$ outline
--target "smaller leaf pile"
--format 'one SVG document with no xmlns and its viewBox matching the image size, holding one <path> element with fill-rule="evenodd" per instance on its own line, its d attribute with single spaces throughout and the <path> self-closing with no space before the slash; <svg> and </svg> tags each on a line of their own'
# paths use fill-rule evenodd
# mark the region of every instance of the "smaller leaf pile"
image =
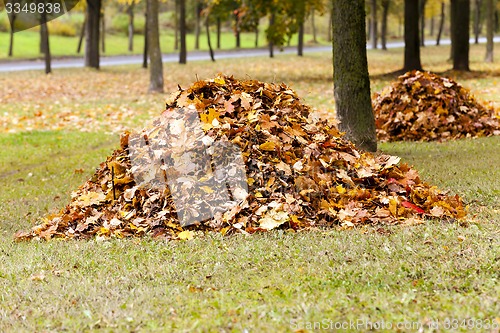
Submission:
<svg viewBox="0 0 500 333">
<path fill-rule="evenodd" d="M 373 104 L 376 120 L 377 136 L 380 141 L 437 141 L 455 139 L 466 137 L 476 137 L 500 135 L 500 115 L 495 115 L 494 110 L 489 110 L 475 100 L 469 91 L 453 80 L 426 72 L 413 71 L 400 76 L 397 81 L 374 98 Z"/>
<path fill-rule="evenodd" d="M 190 239 L 196 231 L 214 230 L 224 234 L 236 232 L 250 233 L 278 228 L 298 230 L 314 227 L 350 227 L 367 224 L 422 223 L 424 218 L 460 218 L 466 215 L 462 200 L 457 196 L 449 196 L 421 180 L 417 172 L 406 164 L 399 165 L 399 157 L 381 154 L 375 155 L 359 151 L 326 121 L 315 122 L 309 117 L 310 110 L 289 87 L 250 80 L 237 80 L 231 77 L 221 76 L 214 79 L 196 82 L 189 89 L 176 91 L 168 100 L 165 115 L 140 133 L 126 134 L 121 137 L 121 148 L 117 150 L 102 163 L 94 175 L 73 194 L 70 204 L 27 232 L 17 232 L 16 240 L 62 238 L 119 237 L 148 235 L 170 239 Z M 162 147 L 166 137 L 174 135 L 183 146 L 193 145 L 196 135 L 207 148 L 214 142 L 228 142 L 240 150 L 248 189 L 232 194 L 235 204 L 229 210 L 216 212 L 209 218 L 185 227 L 180 224 L 171 189 L 194 204 L 187 209 L 189 214 L 197 214 L 197 209 L 205 204 L 217 191 L 201 185 L 205 192 L 200 195 L 184 190 L 193 188 L 189 184 L 209 180 L 210 176 L 194 173 L 181 177 L 171 186 L 142 186 L 141 181 L 133 176 L 139 171 L 148 178 L 148 165 L 135 162 L 150 156 L 166 154 L 161 151 L 149 153 L 141 148 L 132 154 L 133 143 L 142 138 L 153 147 Z M 180 123 L 174 114 L 180 109 L 192 110 L 201 128 L 198 132 Z M 192 169 L 197 162 L 190 161 L 185 168 Z M 162 166 L 157 172 L 166 172 L 170 169 Z"/>
</svg>

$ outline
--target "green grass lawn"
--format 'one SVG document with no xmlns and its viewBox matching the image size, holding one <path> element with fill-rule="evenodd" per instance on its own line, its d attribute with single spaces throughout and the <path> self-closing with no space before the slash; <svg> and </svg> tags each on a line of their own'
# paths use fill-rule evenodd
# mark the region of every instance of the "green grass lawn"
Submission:
<svg viewBox="0 0 500 333">
<path fill-rule="evenodd" d="M 40 34 L 35 27 L 34 29 L 26 30 L 15 33 L 14 38 L 13 57 L 8 57 L 8 53 L 10 36 L 9 32 L 0 32 L 0 60 L 23 59 L 41 58 L 44 56 L 39 52 L 40 46 Z M 105 34 L 105 52 L 100 51 L 102 56 L 136 54 L 142 54 L 144 46 L 144 36 L 139 34 L 134 35 L 134 49 L 132 52 L 128 51 L 128 38 L 127 34 L 110 33 Z M 70 56 L 83 56 L 85 49 L 83 45 L 80 55 L 77 52 L 79 37 L 68 37 L 57 35 L 51 35 L 49 40 L 50 44 L 51 53 L 53 57 Z M 174 34 L 174 30 L 162 30 L 160 37 L 160 45 L 163 53 L 170 53 L 179 52 L 174 49 L 175 44 Z M 236 39 L 233 32 L 225 28 L 221 35 L 221 50 L 230 50 L 236 48 Z M 251 32 L 244 32 L 240 34 L 240 42 L 241 48 L 255 48 L 255 33 Z M 208 51 L 208 45 L 205 29 L 200 33 L 199 50 L 204 51 Z M 194 34 L 190 33 L 186 36 L 187 49 L 190 51 L 195 51 L 195 38 Z M 265 34 L 265 27 L 261 27 L 259 35 L 258 47 L 263 47 L 267 46 Z M 217 51 L 215 28 L 212 28 L 211 41 L 213 49 Z M 311 34 L 306 34 L 304 37 L 307 45 L 313 39 Z M 329 44 L 323 36 L 318 36 L 318 42 L 324 44 Z M 290 41 L 291 45 L 297 45 L 297 35 L 294 35 Z"/>
<path fill-rule="evenodd" d="M 15 243 L 11 239 L 15 231 L 28 228 L 45 215 L 64 206 L 72 193 L 118 145 L 118 136 L 110 124 L 122 124 L 126 127 L 141 127 L 148 118 L 159 112 L 164 96 L 146 94 L 148 72 L 131 67 L 115 67 L 98 72 L 84 69 L 59 70 L 47 78 L 38 72 L 0 74 L 0 85 L 9 87 L 0 96 L 0 332 L 171 332 L 268 332 L 313 331 L 312 324 L 333 330 L 338 324 L 354 322 L 362 332 L 384 322 L 387 328 L 375 331 L 395 331 L 396 324 L 403 325 L 400 332 L 447 332 L 446 325 L 466 324 L 450 331 L 498 332 L 498 328 L 479 331 L 478 324 L 500 326 L 500 228 L 500 167 L 500 137 L 461 140 L 447 143 L 391 143 L 379 145 L 382 151 L 402 157 L 402 161 L 414 165 L 424 179 L 463 197 L 471 209 L 466 221 L 451 223 L 432 222 L 413 227 L 389 226 L 364 227 L 352 230 L 321 230 L 297 233 L 277 231 L 246 236 L 223 237 L 213 233 L 193 240 L 165 243 L 146 238 L 103 241 L 63 241 Z M 175 90 L 177 83 L 185 87 L 197 77 L 204 78 L 220 72 L 269 81 L 283 81 L 291 84 L 308 103 L 321 110 L 331 109 L 331 60 L 329 54 L 312 54 L 299 60 L 292 56 L 279 56 L 275 59 L 257 58 L 194 63 L 184 66 L 169 64 L 165 69 L 167 91 Z M 483 74 L 453 74 L 481 98 L 498 104 L 498 63 L 487 66 L 480 62 L 482 48 L 473 47 L 471 68 L 480 68 Z M 373 91 L 380 90 L 391 79 L 379 75 L 401 64 L 401 49 L 369 52 Z M 443 71 L 450 67 L 446 62 L 447 48 L 429 48 L 423 64 L 436 71 Z M 63 112 L 79 115 L 79 120 L 58 117 Z M 82 119 L 93 120 L 79 131 Z M 8 118 L 18 121 L 15 127 L 8 123 Z"/>
</svg>

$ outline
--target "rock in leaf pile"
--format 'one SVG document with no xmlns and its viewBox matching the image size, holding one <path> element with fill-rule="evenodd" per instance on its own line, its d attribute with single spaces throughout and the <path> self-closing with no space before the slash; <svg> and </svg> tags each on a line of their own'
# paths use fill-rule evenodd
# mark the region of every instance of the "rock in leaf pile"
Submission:
<svg viewBox="0 0 500 333">
<path fill-rule="evenodd" d="M 500 135 L 500 114 L 495 114 L 494 110 L 485 107 L 476 101 L 469 91 L 453 80 L 430 73 L 418 71 L 413 71 L 400 76 L 397 81 L 374 98 L 373 102 L 376 121 L 378 141 L 440 141 L 468 137 L 476 137 Z"/>
<path fill-rule="evenodd" d="M 180 88 L 168 100 L 163 115 L 170 115 L 181 109 L 194 110 L 202 129 L 189 136 L 184 132 L 193 130 L 171 119 L 162 117 L 140 133 L 125 133 L 121 139 L 121 148 L 117 150 L 102 163 L 93 176 L 73 193 L 71 202 L 58 213 L 48 216 L 28 232 L 19 232 L 14 236 L 17 240 L 63 238 L 120 237 L 149 235 L 169 239 L 187 239 L 200 232 L 211 230 L 227 234 L 238 232 L 251 233 L 278 228 L 290 230 L 300 230 L 315 227 L 351 227 L 368 224 L 422 223 L 425 218 L 455 219 L 464 217 L 466 213 L 461 198 L 447 194 L 421 180 L 416 170 L 405 164 L 400 164 L 398 157 L 359 151 L 332 126 L 325 121 L 314 122 L 309 116 L 310 110 L 289 87 L 252 80 L 237 80 L 232 77 L 219 76 L 214 79 L 196 82 L 186 90 Z M 210 187 L 201 186 L 204 195 L 189 193 L 191 185 L 216 176 L 193 172 L 170 182 L 168 186 L 142 186 L 144 179 L 138 180 L 133 176 L 139 174 L 147 178 L 146 164 L 136 163 L 139 159 L 147 157 L 149 153 L 138 148 L 132 153 L 132 144 L 144 139 L 150 146 L 163 147 L 167 128 L 169 133 L 187 146 L 194 142 L 190 136 L 199 136 L 199 141 L 209 149 L 214 142 L 230 143 L 241 151 L 247 188 L 232 193 L 230 209 L 214 212 L 213 217 L 185 226 L 180 223 L 175 203 L 191 200 L 192 206 L 183 209 L 193 216 L 215 193 Z M 177 202 L 173 200 L 172 189 L 177 191 Z M 168 167 L 161 167 L 154 172 L 166 172 Z M 170 156 L 162 156 L 164 162 Z M 186 167 L 197 162 L 192 160 Z"/>
</svg>

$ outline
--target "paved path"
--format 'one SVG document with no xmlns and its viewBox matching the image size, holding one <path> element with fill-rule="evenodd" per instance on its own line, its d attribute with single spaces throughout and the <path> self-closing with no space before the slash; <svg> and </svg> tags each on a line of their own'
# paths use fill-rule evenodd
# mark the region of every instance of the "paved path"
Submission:
<svg viewBox="0 0 500 333">
<path fill-rule="evenodd" d="M 24 71 L 29 70 L 44 70 L 44 64 L 43 60 L 23 60 L 21 61 L 11 61 L 0 63 L 0 72 Z M 240 58 L 249 57 L 268 56 L 269 50 L 261 47 L 260 49 L 246 49 L 223 51 L 215 51 L 215 59 Z M 100 57 L 100 66 L 114 66 L 119 65 L 142 64 L 142 55 L 125 55 L 119 56 Z M 83 58 L 67 58 L 65 59 L 54 59 L 52 62 L 52 69 L 63 68 L 76 68 L 85 66 Z M 194 61 L 211 60 L 207 51 L 204 52 L 197 51 L 188 53 L 188 62 Z M 304 53 L 321 52 L 331 52 L 331 46 L 314 46 L 304 48 Z M 168 63 L 178 62 L 178 54 L 163 54 L 163 62 Z M 281 53 L 278 49 L 274 52 L 277 54 L 292 54 L 296 53 L 296 47 L 287 47 Z M 391 42 L 387 44 L 387 48 L 399 48 L 404 47 L 404 42 Z M 448 45 L 452 42 L 449 39 L 440 41 L 442 45 Z M 435 45 L 435 40 L 427 40 L 426 45 Z M 486 43 L 486 38 L 480 38 L 479 43 Z M 500 42 L 500 36 L 494 39 L 496 43 Z M 367 45 L 367 49 L 371 49 L 371 45 Z M 474 43 L 473 38 L 470 43 Z"/>
</svg>

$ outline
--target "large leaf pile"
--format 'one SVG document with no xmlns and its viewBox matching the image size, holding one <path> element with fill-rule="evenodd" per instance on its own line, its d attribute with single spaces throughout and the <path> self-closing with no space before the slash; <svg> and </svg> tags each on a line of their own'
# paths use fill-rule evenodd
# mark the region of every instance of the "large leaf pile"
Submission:
<svg viewBox="0 0 500 333">
<path fill-rule="evenodd" d="M 452 219 L 466 216 L 462 201 L 458 196 L 449 196 L 434 187 L 422 182 L 417 172 L 406 164 L 399 164 L 399 158 L 382 154 L 375 155 L 357 150 L 351 143 L 344 140 L 338 130 L 325 121 L 315 122 L 309 117 L 310 110 L 289 87 L 250 80 L 237 80 L 231 77 L 220 76 L 214 79 L 197 82 L 187 90 L 180 89 L 167 100 L 165 115 L 172 114 L 181 108 L 195 110 L 202 126 L 201 141 L 208 146 L 213 142 L 221 141 L 233 144 L 240 149 L 244 162 L 248 192 L 232 193 L 235 203 L 229 211 L 215 213 L 214 217 L 186 227 L 181 227 L 169 187 L 139 185 L 139 181 L 133 177 L 143 165 L 135 162 L 147 155 L 140 152 L 131 155 L 131 144 L 143 138 L 150 144 L 164 140 L 161 133 L 174 123 L 167 124 L 161 118 L 140 133 L 122 135 L 121 147 L 103 162 L 92 177 L 73 194 L 71 202 L 57 214 L 49 216 L 39 225 L 26 232 L 18 232 L 15 237 L 19 240 L 38 238 L 47 239 L 54 238 L 121 237 L 146 234 L 170 239 L 189 238 L 198 231 L 214 230 L 224 234 L 237 232 L 250 233 L 277 228 L 299 230 L 314 227 L 350 227 L 367 224 L 421 223 L 426 217 Z M 205 197 L 189 198 L 202 205 L 214 192 L 207 187 Z M 191 140 L 184 132 L 188 128 L 176 127 L 176 135 Z M 191 180 L 183 178 L 182 182 L 200 181 L 194 173 Z"/>
<path fill-rule="evenodd" d="M 453 80 L 426 72 L 413 71 L 400 76 L 397 81 L 373 99 L 374 109 L 376 120 L 377 136 L 380 141 L 435 141 L 454 139 L 466 137 L 476 137 L 496 135 L 500 135 L 500 115 L 495 115 L 494 110 L 488 109 L 476 101 L 469 91 Z"/>
</svg>

